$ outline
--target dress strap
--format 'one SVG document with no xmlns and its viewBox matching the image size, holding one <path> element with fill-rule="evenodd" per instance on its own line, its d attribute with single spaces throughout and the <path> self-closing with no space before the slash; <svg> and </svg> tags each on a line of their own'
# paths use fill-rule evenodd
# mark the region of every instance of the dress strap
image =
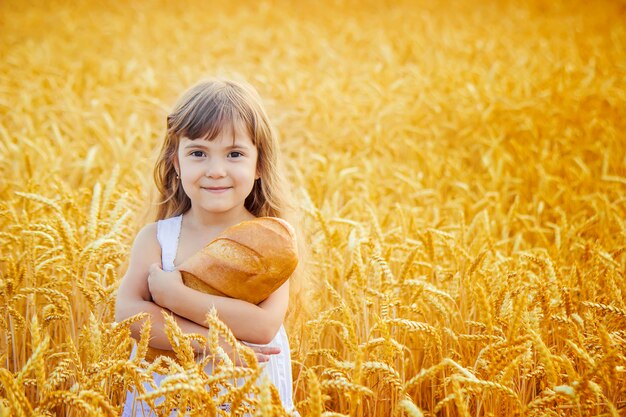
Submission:
<svg viewBox="0 0 626 417">
<path fill-rule="evenodd" d="M 176 256 L 182 221 L 182 215 L 157 221 L 157 238 L 161 247 L 162 257 L 162 269 L 165 271 L 172 271 L 175 269 L 174 262 Z"/>
</svg>

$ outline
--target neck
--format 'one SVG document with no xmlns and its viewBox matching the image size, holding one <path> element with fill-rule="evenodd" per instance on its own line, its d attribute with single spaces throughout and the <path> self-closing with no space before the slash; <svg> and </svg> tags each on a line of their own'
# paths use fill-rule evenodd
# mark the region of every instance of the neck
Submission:
<svg viewBox="0 0 626 417">
<path fill-rule="evenodd" d="M 227 228 L 243 221 L 255 218 L 255 216 L 242 206 L 240 210 L 232 210 L 221 213 L 207 213 L 201 209 L 195 208 L 193 205 L 184 215 L 187 224 L 195 228 L 208 229 L 219 232 Z"/>
</svg>

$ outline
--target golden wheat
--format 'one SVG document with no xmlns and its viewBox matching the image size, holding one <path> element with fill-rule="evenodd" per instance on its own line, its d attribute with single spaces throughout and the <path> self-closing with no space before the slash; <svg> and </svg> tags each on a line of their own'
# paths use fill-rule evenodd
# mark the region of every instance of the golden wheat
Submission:
<svg viewBox="0 0 626 417">
<path fill-rule="evenodd" d="M 623 4 L 619 1 L 429 1 L 241 2 L 230 3 L 138 1 L 130 8 L 124 2 L 24 2 L 9 0 L 1 3 L 0 72 L 0 307 L 0 416 L 46 416 L 119 415 L 127 389 L 134 389 L 155 408 L 155 398 L 165 396 L 158 413 L 189 408 L 189 415 L 287 415 L 273 387 L 259 380 L 261 365 L 213 314 L 206 317 L 211 329 L 206 335 L 185 335 L 168 316 L 166 330 L 178 357 L 146 361 L 151 322 L 144 314 L 114 324 L 115 297 L 135 232 L 147 221 L 153 192 L 150 173 L 168 110 L 181 90 L 208 74 L 246 79 L 258 88 L 281 138 L 282 154 L 300 214 L 298 227 L 307 244 L 285 324 L 291 342 L 295 403 L 302 416 L 318 416 L 621 415 L 626 408 L 626 184 L 624 71 L 626 36 Z M 143 322 L 135 358 L 130 361 L 131 324 Z M 208 344 L 210 353 L 195 358 L 192 346 Z M 151 372 L 165 374 L 165 383 L 155 387 Z M 230 401 L 232 413 L 218 407 Z M 212 362 L 212 376 L 202 370 Z M 237 366 L 236 356 L 249 367 Z"/>
</svg>

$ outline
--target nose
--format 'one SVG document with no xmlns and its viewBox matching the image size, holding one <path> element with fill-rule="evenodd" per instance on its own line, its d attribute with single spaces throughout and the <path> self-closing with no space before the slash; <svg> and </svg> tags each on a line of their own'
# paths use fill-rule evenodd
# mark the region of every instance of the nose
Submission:
<svg viewBox="0 0 626 417">
<path fill-rule="evenodd" d="M 226 174 L 224 164 L 220 161 L 214 160 L 210 160 L 212 161 L 207 161 L 207 165 L 205 171 L 205 176 L 212 178 L 223 178 Z"/>
</svg>

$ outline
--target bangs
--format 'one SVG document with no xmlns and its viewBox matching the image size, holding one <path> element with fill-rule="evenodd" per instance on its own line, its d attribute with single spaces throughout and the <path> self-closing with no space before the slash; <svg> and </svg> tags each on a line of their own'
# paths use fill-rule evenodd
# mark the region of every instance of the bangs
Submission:
<svg viewBox="0 0 626 417">
<path fill-rule="evenodd" d="M 192 140 L 201 139 L 212 141 L 226 129 L 231 131 L 234 143 L 237 127 L 245 128 L 256 147 L 256 140 L 253 130 L 255 125 L 253 111 L 230 94 L 224 90 L 213 91 L 209 94 L 198 94 L 191 97 L 179 110 L 168 117 L 170 123 L 169 132 L 180 138 L 184 137 Z"/>
</svg>

